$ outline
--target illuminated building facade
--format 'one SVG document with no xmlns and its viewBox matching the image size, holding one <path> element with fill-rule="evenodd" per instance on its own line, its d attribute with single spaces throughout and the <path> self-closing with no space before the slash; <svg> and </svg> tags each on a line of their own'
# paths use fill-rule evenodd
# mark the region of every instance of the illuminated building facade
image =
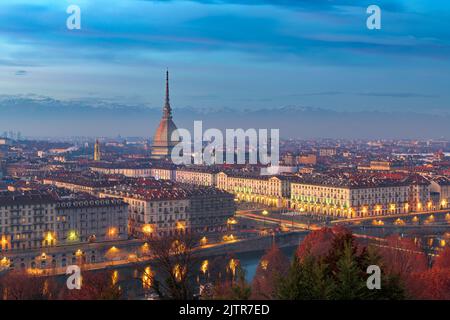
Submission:
<svg viewBox="0 0 450 320">
<path fill-rule="evenodd" d="M 235 209 L 234 198 L 231 194 L 212 188 L 185 186 L 181 186 L 150 188 L 146 188 L 134 186 L 124 186 L 118 188 L 110 189 L 100 193 L 100 197 L 106 197 L 119 198 L 129 204 L 129 229 L 130 233 L 138 237 L 146 237 L 160 235 L 169 235 L 177 232 L 186 230 L 204 232 L 220 231 L 221 229 L 226 228 L 226 223 L 229 218 L 234 215 Z"/>
<path fill-rule="evenodd" d="M 127 204 L 120 200 L 114 199 L 97 199 L 93 197 L 80 199 L 61 200 L 46 192 L 32 191 L 28 192 L 6 192 L 0 193 L 0 259 L 7 259 L 11 267 L 20 268 L 42 268 L 62 266 L 72 263 L 71 256 L 76 245 L 77 251 L 82 246 L 87 246 L 94 243 L 99 244 L 111 241 L 118 241 L 127 239 L 127 227 L 128 213 Z"/>
<path fill-rule="evenodd" d="M 0 196 L 0 238 L 4 240 L 1 244 L 1 251 L 26 250 L 85 242 L 123 239 L 127 237 L 127 205 L 121 201 L 110 199 L 102 199 L 64 200 L 55 199 L 52 195 L 36 191 L 23 193 L 13 192 L 4 192 Z"/>
<path fill-rule="evenodd" d="M 217 188 L 233 193 L 239 201 L 260 203 L 276 207 L 282 207 L 288 205 L 290 193 L 290 178 L 283 176 L 272 176 L 244 174 L 230 174 L 223 172 L 217 173 L 216 182 Z"/>
<path fill-rule="evenodd" d="M 127 177 L 137 178 L 144 177 L 151 177 L 151 171 L 150 167 L 146 166 L 122 165 L 114 165 L 104 164 L 102 165 L 89 166 L 91 170 L 98 173 L 110 175 L 115 174 L 123 175 Z"/>
<path fill-rule="evenodd" d="M 175 169 L 170 167 L 153 167 L 150 169 L 151 177 L 152 177 L 156 179 L 166 180 L 170 180 L 174 181 L 175 179 Z"/>
<path fill-rule="evenodd" d="M 413 211 L 425 210 L 422 204 L 426 204 L 430 198 L 429 184 L 419 177 L 400 179 L 402 180 L 380 179 L 373 177 L 359 177 L 355 179 L 351 177 L 340 177 L 320 175 L 307 175 L 291 182 L 291 208 L 297 209 L 301 211 L 348 218 L 406 213 Z"/>
<path fill-rule="evenodd" d="M 437 203 L 432 204 L 438 209 L 445 209 L 450 208 L 449 201 L 450 203 L 450 178 L 446 176 L 437 176 L 439 177 L 434 177 L 429 179 L 429 180 L 431 184 L 431 191 L 437 193 L 439 196 L 437 202 Z"/>
<path fill-rule="evenodd" d="M 216 171 L 205 168 L 198 169 L 194 168 L 182 168 L 176 169 L 175 176 L 175 180 L 180 183 L 191 184 L 201 186 L 207 186 L 211 187 L 216 185 Z"/>
</svg>

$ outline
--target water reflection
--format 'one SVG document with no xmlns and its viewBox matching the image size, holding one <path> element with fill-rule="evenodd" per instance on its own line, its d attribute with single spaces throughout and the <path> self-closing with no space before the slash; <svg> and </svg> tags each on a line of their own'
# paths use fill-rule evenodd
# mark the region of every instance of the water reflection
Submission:
<svg viewBox="0 0 450 320">
<path fill-rule="evenodd" d="M 143 289 L 150 289 L 152 285 L 153 281 L 153 273 L 149 265 L 144 269 L 142 277 L 142 283 Z"/>
</svg>

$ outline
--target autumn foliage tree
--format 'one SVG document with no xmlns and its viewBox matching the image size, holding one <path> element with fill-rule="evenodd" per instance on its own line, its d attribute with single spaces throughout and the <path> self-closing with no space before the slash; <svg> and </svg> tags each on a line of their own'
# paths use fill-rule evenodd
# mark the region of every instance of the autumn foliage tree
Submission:
<svg viewBox="0 0 450 320">
<path fill-rule="evenodd" d="M 248 300 L 251 295 L 251 286 L 247 282 L 245 276 L 245 270 L 241 266 L 239 260 L 231 258 L 225 268 L 225 273 L 221 273 L 222 276 L 218 278 L 215 282 L 213 290 L 213 294 L 212 299 L 219 300 Z"/>
<path fill-rule="evenodd" d="M 450 247 L 447 246 L 439 255 L 435 260 L 432 268 L 413 273 L 409 290 L 410 296 L 415 299 L 436 300 L 450 300 Z"/>
<path fill-rule="evenodd" d="M 279 281 L 286 276 L 287 276 L 289 268 L 289 260 L 278 247 L 274 244 L 261 259 L 256 271 L 252 284 L 252 293 L 251 298 L 260 300 L 263 299 L 276 299 L 276 292 Z"/>
<path fill-rule="evenodd" d="M 281 280 L 277 293 L 279 298 L 292 300 L 301 299 L 334 299 L 338 300 L 345 299 L 400 299 L 404 297 L 403 289 L 397 277 L 384 274 L 381 278 L 382 280 L 381 290 L 370 290 L 367 286 L 367 266 L 372 265 L 381 265 L 381 259 L 375 250 L 359 245 L 350 231 L 342 228 L 333 229 L 325 228 L 309 234 L 299 247 L 287 277 Z"/>
<path fill-rule="evenodd" d="M 0 298 L 6 300 L 48 300 L 56 298 L 56 283 L 53 279 L 46 277 L 28 274 L 24 272 L 16 272 L 12 271 L 5 274 L 0 277 Z"/>
<path fill-rule="evenodd" d="M 122 289 L 117 278 L 117 273 L 114 271 L 84 271 L 82 274 L 82 281 L 81 289 L 74 289 L 70 290 L 64 285 L 61 294 L 61 299 L 68 300 L 118 300 L 124 298 Z"/>
</svg>

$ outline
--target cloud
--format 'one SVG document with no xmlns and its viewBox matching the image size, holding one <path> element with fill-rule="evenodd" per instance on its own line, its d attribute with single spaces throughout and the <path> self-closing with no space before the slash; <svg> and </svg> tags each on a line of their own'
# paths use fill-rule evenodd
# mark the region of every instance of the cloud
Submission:
<svg viewBox="0 0 450 320">
<path fill-rule="evenodd" d="M 415 93 L 405 92 L 367 92 L 363 93 L 358 93 L 358 95 L 365 96 L 379 97 L 400 98 L 436 98 L 440 97 L 438 95 L 426 94 Z"/>
<path fill-rule="evenodd" d="M 29 73 L 25 70 L 17 70 L 15 73 L 16 76 L 25 76 Z"/>
</svg>

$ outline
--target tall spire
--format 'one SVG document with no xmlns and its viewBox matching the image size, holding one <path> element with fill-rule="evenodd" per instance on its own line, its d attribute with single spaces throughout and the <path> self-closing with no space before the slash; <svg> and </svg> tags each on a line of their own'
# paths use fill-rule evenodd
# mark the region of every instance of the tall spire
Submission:
<svg viewBox="0 0 450 320">
<path fill-rule="evenodd" d="M 100 146 L 98 138 L 95 143 L 94 150 L 94 161 L 100 161 L 101 159 Z"/>
<path fill-rule="evenodd" d="M 163 110 L 163 117 L 167 119 L 169 119 L 172 117 L 171 110 L 169 94 L 169 72 L 167 68 L 166 73 L 166 89 L 165 104 Z"/>
</svg>

